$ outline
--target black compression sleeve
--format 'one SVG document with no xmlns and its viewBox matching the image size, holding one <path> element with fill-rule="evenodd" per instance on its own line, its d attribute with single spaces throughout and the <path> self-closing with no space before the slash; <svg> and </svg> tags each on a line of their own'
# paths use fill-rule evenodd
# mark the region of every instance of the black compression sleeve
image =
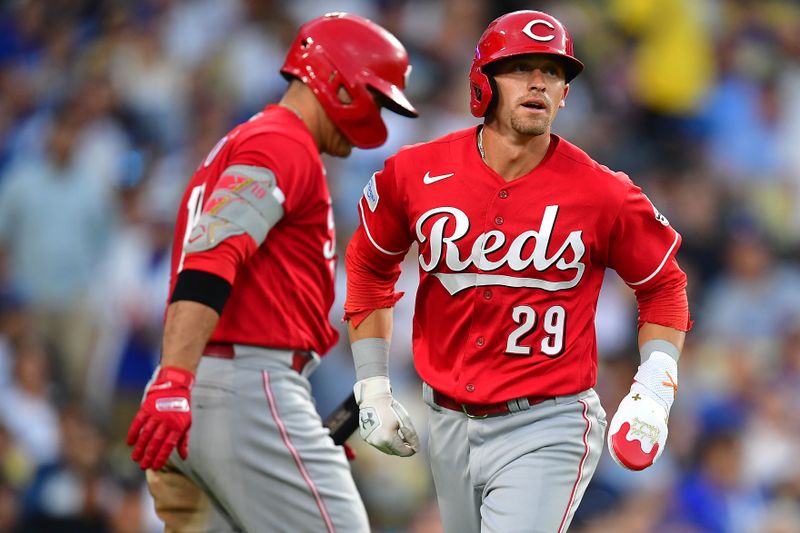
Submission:
<svg viewBox="0 0 800 533">
<path fill-rule="evenodd" d="M 184 270 L 179 275 L 170 302 L 186 300 L 200 303 L 214 309 L 220 316 L 233 286 L 223 278 L 211 273 L 195 270 Z"/>
</svg>

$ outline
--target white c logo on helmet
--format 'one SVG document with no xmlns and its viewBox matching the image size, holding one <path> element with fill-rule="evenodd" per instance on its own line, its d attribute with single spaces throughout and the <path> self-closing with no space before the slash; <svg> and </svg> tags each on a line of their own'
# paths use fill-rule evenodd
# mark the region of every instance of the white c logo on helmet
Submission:
<svg viewBox="0 0 800 533">
<path fill-rule="evenodd" d="M 551 30 L 555 30 L 555 27 L 549 22 L 545 20 L 541 19 L 536 19 L 531 21 L 526 25 L 522 31 L 528 36 L 533 39 L 538 41 L 545 42 L 549 41 L 555 38 L 555 35 L 541 36 L 537 35 L 533 33 L 532 28 L 536 25 L 541 24 L 547 26 Z"/>
</svg>

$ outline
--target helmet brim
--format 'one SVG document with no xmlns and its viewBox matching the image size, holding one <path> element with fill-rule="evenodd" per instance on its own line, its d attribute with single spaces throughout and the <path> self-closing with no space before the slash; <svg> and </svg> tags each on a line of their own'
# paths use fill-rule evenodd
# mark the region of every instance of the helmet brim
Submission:
<svg viewBox="0 0 800 533">
<path fill-rule="evenodd" d="M 419 116 L 418 112 L 408 99 L 400 88 L 393 84 L 382 79 L 378 79 L 368 81 L 368 85 L 384 97 L 380 103 L 389 110 L 405 117 L 415 118 Z"/>
<path fill-rule="evenodd" d="M 584 64 L 579 60 L 569 56 L 552 52 L 527 49 L 521 52 L 516 50 L 511 49 L 495 55 L 489 61 L 485 62 L 481 68 L 483 72 L 491 75 L 493 65 L 502 60 L 524 55 L 546 55 L 560 62 L 564 69 L 566 83 L 569 83 L 584 70 Z"/>
</svg>

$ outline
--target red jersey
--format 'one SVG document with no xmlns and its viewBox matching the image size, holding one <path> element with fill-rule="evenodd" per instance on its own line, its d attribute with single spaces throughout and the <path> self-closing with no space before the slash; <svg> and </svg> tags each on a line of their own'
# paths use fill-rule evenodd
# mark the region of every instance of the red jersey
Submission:
<svg viewBox="0 0 800 533">
<path fill-rule="evenodd" d="M 681 237 L 630 179 L 599 164 L 575 146 L 553 134 L 546 157 L 532 172 L 508 183 L 483 162 L 477 149 L 476 127 L 427 143 L 408 147 L 386 161 L 385 168 L 372 177 L 359 203 L 363 231 L 381 258 L 392 257 L 399 263 L 412 243 L 417 241 L 420 278 L 413 324 L 414 363 L 421 378 L 432 387 L 464 403 L 492 403 L 525 396 L 555 396 L 575 393 L 596 385 L 597 354 L 594 318 L 605 267 L 613 268 L 632 288 L 645 288 L 654 282 L 680 246 Z"/>
<path fill-rule="evenodd" d="M 233 287 L 211 341 L 279 348 L 310 350 L 323 354 L 338 340 L 338 334 L 327 318 L 334 299 L 335 248 L 333 216 L 325 172 L 317 147 L 307 127 L 293 112 L 281 106 L 271 105 L 245 123 L 238 126 L 220 140 L 194 174 L 187 187 L 177 217 L 175 242 L 173 248 L 170 293 L 174 290 L 178 272 L 184 269 L 198 270 L 216 274 L 226 279 Z M 225 170 L 234 165 L 247 165 L 269 169 L 275 176 L 278 190 L 283 200 L 283 217 L 270 229 L 264 242 L 259 246 L 246 234 L 227 239 L 218 246 L 202 252 L 184 253 L 184 248 L 194 225 L 204 209 L 214 208 L 208 201 Z"/>
</svg>

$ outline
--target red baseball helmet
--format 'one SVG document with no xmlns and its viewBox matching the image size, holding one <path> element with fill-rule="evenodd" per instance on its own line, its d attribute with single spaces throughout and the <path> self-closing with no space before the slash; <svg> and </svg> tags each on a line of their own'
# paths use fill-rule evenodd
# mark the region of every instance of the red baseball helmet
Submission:
<svg viewBox="0 0 800 533">
<path fill-rule="evenodd" d="M 574 57 L 573 42 L 565 26 L 557 19 L 543 12 L 526 10 L 506 14 L 494 20 L 485 30 L 478 43 L 470 72 L 471 100 L 470 106 L 472 114 L 478 118 L 485 115 L 492 100 L 493 93 L 492 84 L 484 69 L 486 65 L 507 57 L 535 53 L 557 56 L 564 65 L 567 84 L 584 69 L 584 64 Z"/>
<path fill-rule="evenodd" d="M 410 68 L 407 52 L 401 43 L 388 31 L 367 19 L 347 13 L 330 13 L 304 24 L 300 29 L 287 54 L 281 73 L 288 78 L 297 77 L 312 90 L 331 120 L 354 145 L 361 148 L 372 148 L 382 145 L 387 137 L 387 130 L 372 92 L 379 94 L 378 102 L 395 112 L 408 117 L 415 117 L 419 114 L 403 93 Z M 342 88 L 348 93 L 349 101 L 343 102 L 339 95 Z"/>
</svg>

